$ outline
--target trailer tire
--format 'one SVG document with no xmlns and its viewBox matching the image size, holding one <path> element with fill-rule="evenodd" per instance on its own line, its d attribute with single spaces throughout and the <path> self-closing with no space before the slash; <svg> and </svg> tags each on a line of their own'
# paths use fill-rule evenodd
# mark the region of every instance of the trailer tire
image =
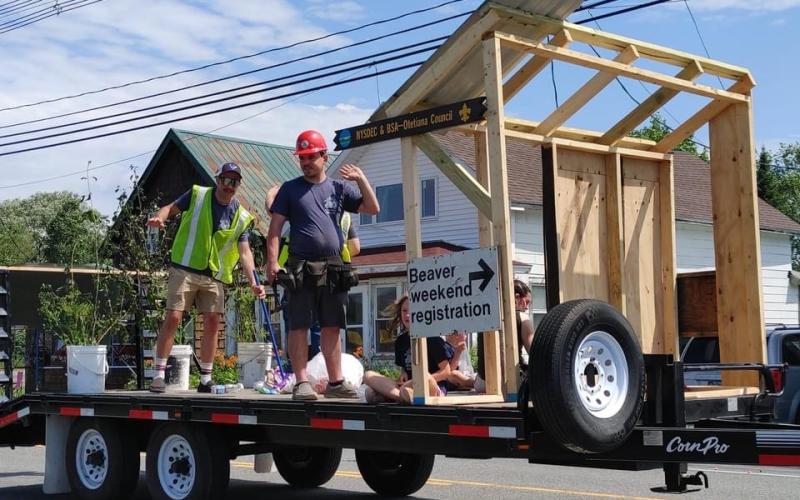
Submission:
<svg viewBox="0 0 800 500">
<path fill-rule="evenodd" d="M 214 428 L 188 424 L 170 423 L 157 428 L 152 434 L 147 447 L 146 472 L 148 490 L 153 500 L 199 500 L 224 498 L 230 476 L 230 462 L 226 443 Z"/>
<path fill-rule="evenodd" d="M 642 411 L 645 392 L 645 374 L 643 357 L 638 339 L 628 321 L 609 304 L 595 300 L 584 299 L 566 302 L 557 306 L 547 313 L 535 332 L 529 369 L 530 396 L 536 414 L 546 434 L 566 448 L 581 453 L 598 453 L 615 449 L 630 435 Z"/>
<path fill-rule="evenodd" d="M 371 489 L 379 495 L 397 497 L 410 495 L 422 488 L 427 481 L 432 471 L 435 456 L 431 454 L 419 454 L 373 451 L 355 449 L 355 454 L 358 467 L 363 479 Z"/>
<path fill-rule="evenodd" d="M 118 499 L 128 498 L 134 491 L 139 478 L 139 454 L 134 438 L 129 434 L 121 432 L 115 423 L 104 419 L 83 417 L 77 419 L 71 424 L 66 443 L 65 462 L 68 479 L 73 495 L 78 498 L 87 500 Z"/>
<path fill-rule="evenodd" d="M 307 447 L 303 446 L 288 446 L 279 448 L 273 452 L 274 462 L 280 474 L 291 486 L 299 488 L 316 488 L 329 481 L 335 474 L 340 464 L 342 453 L 342 448 Z"/>
</svg>

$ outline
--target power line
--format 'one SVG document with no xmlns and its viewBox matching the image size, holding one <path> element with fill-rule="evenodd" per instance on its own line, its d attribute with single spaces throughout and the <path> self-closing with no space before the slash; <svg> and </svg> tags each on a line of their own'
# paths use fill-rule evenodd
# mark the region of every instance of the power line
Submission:
<svg viewBox="0 0 800 500">
<path fill-rule="evenodd" d="M 611 3 L 618 1 L 619 0 L 603 0 L 590 4 L 584 4 L 577 8 L 574 12 L 577 12 L 594 8 Z"/>
<path fill-rule="evenodd" d="M 52 5 L 42 7 L 41 5 L 30 5 L 15 12 L 18 17 L 13 18 L 9 20 L 0 22 L 0 28 L 9 25 L 13 25 L 43 13 L 54 12 L 59 12 L 62 8 L 67 7 L 71 4 L 76 3 L 76 0 L 68 0 L 61 4 L 57 0 L 53 0 Z M 22 15 L 23 12 L 29 11 L 35 9 L 40 9 L 32 12 Z M 3 14 L 2 17 L 8 17 L 10 13 Z"/>
<path fill-rule="evenodd" d="M 0 143 L 0 147 L 8 146 L 79 133 L 156 117 L 188 110 L 241 98 L 323 78 L 371 66 L 380 63 L 389 62 L 434 50 L 439 46 L 424 48 L 351 67 L 338 69 L 314 76 L 299 79 L 255 90 L 177 108 L 103 124 L 94 125 L 77 129 L 8 142 Z M 52 127 L 39 130 L 51 130 L 63 127 L 73 126 L 83 123 L 109 119 L 116 116 L 142 112 L 176 104 L 226 93 L 231 91 L 227 90 L 201 96 L 195 97 L 172 103 L 168 103 L 109 116 L 91 119 L 80 122 Z M 245 86 L 243 88 L 256 86 L 287 79 L 339 66 L 339 64 L 334 64 L 311 71 L 305 71 L 267 81 Z M 33 133 L 32 131 L 10 134 L 15 136 Z M 356 60 L 373 59 L 373 56 L 367 56 Z M 384 52 L 384 54 L 397 51 L 393 50 Z"/>
<path fill-rule="evenodd" d="M 78 4 L 69 8 L 60 8 L 51 13 L 42 15 L 29 21 L 0 30 L 0 35 L 29 25 L 54 16 L 80 8 L 101 2 L 103 0 L 74 0 Z"/>
<path fill-rule="evenodd" d="M 689 5 L 688 1 L 684 0 L 684 3 L 689 14 L 697 34 L 699 39 L 707 57 L 711 58 L 710 54 L 701 33 L 697 22 Z M 719 75 L 716 76 L 721 87 L 725 87 Z"/>
<path fill-rule="evenodd" d="M 627 13 L 664 3 L 672 1 L 673 0 L 654 0 L 646 3 L 625 8 L 604 14 L 583 19 L 574 23 L 577 24 L 585 24 L 589 22 L 594 21 Z"/>
<path fill-rule="evenodd" d="M 21 4 L 5 9 L 0 10 L 0 17 L 7 17 L 16 12 L 22 12 L 33 9 L 40 6 L 30 4 L 40 3 L 43 0 L 27 0 Z"/>
<path fill-rule="evenodd" d="M 283 46 L 269 49 L 250 54 L 208 64 L 197 67 L 126 83 L 71 95 L 10 107 L 0 108 L 0 112 L 29 107 L 71 99 L 118 89 L 184 74 L 198 71 L 254 57 L 265 54 L 293 48 L 302 45 L 319 41 L 336 36 L 350 33 L 370 27 L 398 20 L 410 16 L 434 10 L 464 0 L 450 0 L 434 6 L 409 12 L 352 28 L 332 33 L 311 39 L 307 39 Z"/>
<path fill-rule="evenodd" d="M 0 152 L 0 157 L 26 152 L 45 149 L 63 145 L 76 143 L 106 137 L 113 136 L 125 133 L 159 126 L 189 119 L 197 118 L 219 113 L 247 107 L 284 98 L 307 93 L 314 91 L 337 86 L 373 77 L 375 75 L 368 75 L 354 78 L 353 78 L 296 91 L 290 92 L 276 96 L 209 111 L 130 128 L 86 137 L 53 143 L 22 149 L 4 152 Z M 418 61 L 408 64 L 377 72 L 376 75 L 380 75 L 387 74 L 411 68 L 417 67 L 425 61 Z"/>
<path fill-rule="evenodd" d="M 149 99 L 200 87 L 272 69 L 338 52 L 346 49 L 371 43 L 425 28 L 464 16 L 469 15 L 471 11 L 415 26 L 338 47 L 259 68 L 182 87 L 116 102 L 52 116 L 0 126 L 0 130 L 28 124 L 37 123 L 98 110 Z"/>
</svg>

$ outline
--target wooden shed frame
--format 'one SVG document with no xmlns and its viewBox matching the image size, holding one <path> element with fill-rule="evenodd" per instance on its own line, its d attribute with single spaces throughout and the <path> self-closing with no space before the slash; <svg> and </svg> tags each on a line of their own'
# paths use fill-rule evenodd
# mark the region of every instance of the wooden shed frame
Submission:
<svg viewBox="0 0 800 500">
<path fill-rule="evenodd" d="M 646 353 L 678 354 L 672 149 L 702 126 L 709 123 L 714 241 L 717 279 L 717 322 L 722 362 L 765 362 L 759 231 L 750 91 L 755 83 L 747 69 L 489 2 L 485 2 L 373 116 L 373 120 L 485 95 L 487 108 L 485 121 L 460 127 L 475 136 L 475 176 L 428 134 L 401 138 L 407 260 L 421 257 L 419 181 L 415 157 L 419 148 L 477 208 L 480 247 L 496 246 L 498 250 L 502 322 L 502 332 L 485 332 L 484 343 L 487 391 L 485 395 L 440 398 L 432 396 L 426 383 L 415 384 L 414 404 L 450 404 L 512 401 L 517 397 L 519 360 L 514 317 L 513 275 L 506 151 L 507 136 L 542 145 L 545 206 L 545 245 L 549 308 L 564 300 L 586 297 L 604 299 L 631 319 Z M 596 74 L 540 123 L 506 117 L 505 104 L 554 59 L 596 70 Z M 604 132 L 574 129 L 562 125 L 619 75 L 660 86 L 653 94 Z M 660 142 L 627 137 L 629 133 L 681 91 L 705 97 L 711 100 Z M 412 337 L 413 379 L 420 381 L 427 372 L 426 343 Z M 641 58 L 680 67 L 675 76 L 633 66 Z M 617 52 L 613 60 L 567 48 L 574 41 Z M 740 372 L 725 375 L 724 385 L 757 385 L 757 375 Z M 733 81 L 725 91 L 694 82 L 704 73 Z M 477 83 L 465 90 L 460 82 Z"/>
</svg>

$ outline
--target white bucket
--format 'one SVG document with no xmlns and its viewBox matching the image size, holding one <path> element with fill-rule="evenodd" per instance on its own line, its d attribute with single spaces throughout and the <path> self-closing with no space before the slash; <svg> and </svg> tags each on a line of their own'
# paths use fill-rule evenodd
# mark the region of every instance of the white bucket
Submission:
<svg viewBox="0 0 800 500">
<path fill-rule="evenodd" d="M 267 343 L 249 343 L 240 342 L 237 347 L 239 375 L 239 380 L 245 388 L 253 388 L 256 381 L 264 381 L 266 366 L 266 359 Z"/>
<path fill-rule="evenodd" d="M 169 381 L 168 388 L 175 390 L 189 390 L 189 379 L 191 359 L 193 351 L 191 345 L 173 345 L 169 355 L 173 360 L 167 378 Z"/>
<path fill-rule="evenodd" d="M 82 394 L 102 393 L 105 389 L 105 381 L 109 368 L 106 357 L 106 346 L 67 346 L 67 393 Z"/>
</svg>

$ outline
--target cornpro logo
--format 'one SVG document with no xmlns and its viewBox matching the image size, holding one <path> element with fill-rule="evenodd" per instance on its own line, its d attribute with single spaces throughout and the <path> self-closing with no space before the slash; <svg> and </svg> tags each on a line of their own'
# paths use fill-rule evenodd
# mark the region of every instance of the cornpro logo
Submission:
<svg viewBox="0 0 800 500">
<path fill-rule="evenodd" d="M 666 453 L 696 453 L 704 455 L 720 455 L 724 454 L 730 449 L 730 445 L 721 443 L 716 436 L 711 436 L 706 438 L 701 441 L 685 441 L 681 440 L 680 436 L 676 436 L 667 444 Z"/>
<path fill-rule="evenodd" d="M 340 132 L 338 138 L 339 145 L 341 148 L 345 148 L 349 147 L 352 139 L 352 135 L 349 129 L 345 129 Z"/>
</svg>

